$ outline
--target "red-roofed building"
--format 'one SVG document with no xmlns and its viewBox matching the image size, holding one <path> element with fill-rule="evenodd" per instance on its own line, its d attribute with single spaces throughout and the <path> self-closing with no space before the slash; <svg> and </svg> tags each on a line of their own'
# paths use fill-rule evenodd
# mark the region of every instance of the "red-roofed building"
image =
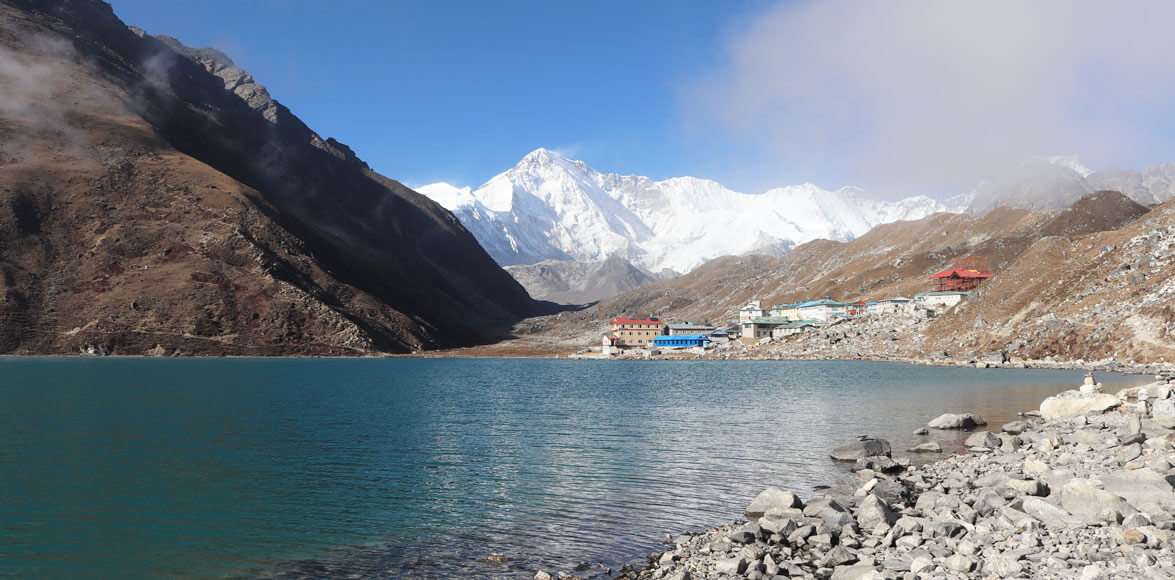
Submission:
<svg viewBox="0 0 1175 580">
<path fill-rule="evenodd" d="M 665 325 L 661 320 L 655 317 L 643 318 L 631 318 L 622 316 L 612 319 L 609 333 L 605 338 L 610 342 L 612 346 L 624 348 L 646 348 L 652 345 L 655 337 L 664 333 Z"/>
<path fill-rule="evenodd" d="M 970 291 L 975 289 L 983 282 L 992 276 L 992 272 L 969 268 L 953 267 L 930 276 L 936 285 L 936 291 Z"/>
</svg>

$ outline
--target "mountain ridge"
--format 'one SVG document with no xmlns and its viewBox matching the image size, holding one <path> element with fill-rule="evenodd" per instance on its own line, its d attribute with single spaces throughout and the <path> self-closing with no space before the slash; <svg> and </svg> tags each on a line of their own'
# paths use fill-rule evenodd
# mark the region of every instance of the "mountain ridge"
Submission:
<svg viewBox="0 0 1175 580">
<path fill-rule="evenodd" d="M 553 305 L 532 300 L 447 210 L 396 181 L 376 173 L 345 144 L 318 135 L 220 52 L 188 48 L 168 37 L 157 38 L 126 26 L 106 3 L 95 0 L 65 0 L 48 4 L 26 0 L 1 0 L 0 5 L 0 66 L 7 98 L 0 110 L 0 289 L 0 352 L 58 352 L 248 354 L 346 354 L 394 352 L 467 345 L 496 340 L 519 318 L 556 310 Z"/>
<path fill-rule="evenodd" d="M 477 188 L 458 187 L 442 182 L 416 188 L 454 213 L 499 263 L 511 266 L 547 260 L 578 260 L 598 263 L 616 253 L 643 269 L 686 271 L 717 256 L 744 254 L 758 246 L 792 245 L 818 238 L 850 239 L 881 223 L 918 218 L 940 211 L 961 211 L 921 195 L 892 203 L 866 199 L 858 188 L 845 187 L 831 192 L 809 183 L 750 193 L 736 192 L 713 180 L 688 176 L 654 180 L 645 176 L 605 173 L 541 147 L 525 155 L 515 166 L 493 177 Z"/>
</svg>

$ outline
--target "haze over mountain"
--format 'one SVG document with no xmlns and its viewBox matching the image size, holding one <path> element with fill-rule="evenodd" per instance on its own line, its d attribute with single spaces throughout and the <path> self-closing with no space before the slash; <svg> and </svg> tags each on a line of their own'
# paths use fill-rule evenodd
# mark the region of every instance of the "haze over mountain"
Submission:
<svg viewBox="0 0 1175 580">
<path fill-rule="evenodd" d="M 1129 170 L 1093 170 L 1075 158 L 1067 156 L 1054 156 L 1030 160 L 1001 176 L 989 179 L 981 183 L 969 194 L 973 200 L 970 209 L 974 211 L 986 211 L 1001 205 L 1026 209 L 1064 209 L 1090 193 L 1106 190 L 1118 191 L 1142 205 L 1154 205 L 1175 198 L 1175 163 L 1158 164 L 1139 171 Z"/>
<path fill-rule="evenodd" d="M 963 211 L 964 207 L 956 201 L 946 203 L 922 196 L 891 202 L 871 200 L 857 187 L 826 190 L 810 183 L 776 188 L 756 194 L 734 191 L 715 181 L 693 177 L 676 177 L 658 181 L 642 176 L 599 172 L 582 162 L 541 147 L 523 157 L 518 164 L 475 189 L 437 182 L 416 189 L 453 212 L 501 265 L 531 264 L 546 260 L 602 261 L 617 255 L 648 271 L 687 272 L 705 261 L 719 256 L 772 252 L 815 239 L 851 240 L 879 224 L 918 219 L 934 213 Z"/>
</svg>

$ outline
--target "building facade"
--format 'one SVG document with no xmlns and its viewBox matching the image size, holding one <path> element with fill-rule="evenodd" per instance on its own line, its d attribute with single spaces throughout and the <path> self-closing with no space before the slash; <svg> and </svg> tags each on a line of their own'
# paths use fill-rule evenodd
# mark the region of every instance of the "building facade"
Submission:
<svg viewBox="0 0 1175 580">
<path fill-rule="evenodd" d="M 765 316 L 765 312 L 759 300 L 754 300 L 739 309 L 739 322 L 741 324 L 755 318 L 759 318 Z"/>
<path fill-rule="evenodd" d="M 790 321 L 775 327 L 771 332 L 772 339 L 779 339 L 802 333 L 811 328 L 817 326 L 813 321 L 803 320 Z"/>
<path fill-rule="evenodd" d="M 876 301 L 872 301 L 867 304 L 867 313 L 875 315 L 910 314 L 914 313 L 914 300 L 903 297 L 895 297 Z"/>
<path fill-rule="evenodd" d="M 969 292 L 961 291 L 935 291 L 915 295 L 915 302 L 922 305 L 927 309 L 941 311 L 950 309 L 962 302 L 969 294 Z"/>
<path fill-rule="evenodd" d="M 672 323 L 668 325 L 667 333 L 669 336 L 688 335 L 708 335 L 717 330 L 714 326 L 702 324 L 697 324 L 686 322 L 684 323 Z"/>
<path fill-rule="evenodd" d="M 639 319 L 624 317 L 617 317 L 612 320 L 609 332 L 606 338 L 610 340 L 611 346 L 623 348 L 647 348 L 652 345 L 655 338 L 663 333 L 665 327 L 661 320 L 654 317 Z"/>
<path fill-rule="evenodd" d="M 655 337 L 653 344 L 654 348 L 671 349 L 704 348 L 710 345 L 711 341 L 709 337 L 700 334 L 696 335 L 663 335 Z"/>
<path fill-rule="evenodd" d="M 832 300 L 828 298 L 824 298 L 800 303 L 794 305 L 797 319 L 810 320 L 825 323 L 829 322 L 835 319 L 848 316 L 849 304 Z"/>
</svg>

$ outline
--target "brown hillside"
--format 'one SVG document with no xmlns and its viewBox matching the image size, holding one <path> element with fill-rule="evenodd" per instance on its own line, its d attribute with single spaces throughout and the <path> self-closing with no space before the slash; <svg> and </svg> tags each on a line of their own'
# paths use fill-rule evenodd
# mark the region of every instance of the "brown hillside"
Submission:
<svg viewBox="0 0 1175 580">
<path fill-rule="evenodd" d="M 94 0 L 41 1 L 1 0 L 0 5 L 0 269 L 0 352 L 67 352 L 264 354 L 397 352 L 494 340 L 520 318 L 548 311 L 496 265 L 452 215 L 399 183 L 374 173 L 343 144 L 316 135 L 245 73 L 213 51 L 185 51 L 173 41 L 136 33 L 119 21 L 108 4 Z"/>
<path fill-rule="evenodd" d="M 621 313 L 655 314 L 674 319 L 725 321 L 735 318 L 737 308 L 751 298 L 763 299 L 765 304 L 828 296 L 839 299 L 868 299 L 911 294 L 930 289 L 929 275 L 963 256 L 985 256 L 996 275 L 970 302 L 922 327 L 918 340 L 886 344 L 887 354 L 916 357 L 945 351 L 957 357 L 1003 351 L 1022 357 L 1103 358 L 1149 362 L 1175 359 L 1174 281 L 1170 267 L 1175 243 L 1173 203 L 1149 211 L 1115 192 L 1098 192 L 1081 199 L 1070 208 L 1053 214 L 1001 207 L 980 216 L 940 214 L 916 221 L 883 225 L 848 243 L 817 241 L 799 246 L 781 258 L 757 257 L 721 258 L 677 279 L 657 283 L 621 295 L 582 312 L 546 319 L 529 327 L 539 336 L 561 339 L 564 344 L 593 344 L 602 320 Z M 872 342 L 854 346 L 850 339 L 842 350 L 868 356 Z M 856 331 L 834 333 L 847 341 Z"/>
<path fill-rule="evenodd" d="M 1027 357 L 1097 360 L 1112 359 L 1142 362 L 1169 362 L 1175 359 L 1175 203 L 1169 201 L 1119 229 L 1074 236 L 1046 237 L 1035 242 L 1017 261 L 982 288 L 972 300 L 931 325 L 926 335 L 935 348 L 978 353 L 1005 350 Z M 1091 229 L 1078 221 L 1074 228 L 1078 231 Z"/>
</svg>

